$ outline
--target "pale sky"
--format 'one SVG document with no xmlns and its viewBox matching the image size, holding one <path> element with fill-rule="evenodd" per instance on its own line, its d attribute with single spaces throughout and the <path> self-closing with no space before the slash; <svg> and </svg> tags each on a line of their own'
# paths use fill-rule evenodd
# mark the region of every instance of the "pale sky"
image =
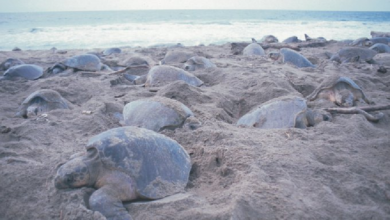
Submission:
<svg viewBox="0 0 390 220">
<path fill-rule="evenodd" d="M 124 10 L 133 10 L 166 9 L 247 9 L 292 10 L 319 10 L 342 11 L 390 11 L 390 0 L 0 0 L 0 12 L 31 12 L 54 11 L 101 11 Z"/>
</svg>

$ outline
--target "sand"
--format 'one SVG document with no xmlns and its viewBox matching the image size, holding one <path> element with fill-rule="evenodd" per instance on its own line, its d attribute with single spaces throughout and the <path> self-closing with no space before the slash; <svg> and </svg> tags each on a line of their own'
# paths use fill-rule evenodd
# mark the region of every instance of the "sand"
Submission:
<svg viewBox="0 0 390 220">
<path fill-rule="evenodd" d="M 156 66 L 169 50 L 179 50 L 208 57 L 218 67 L 192 72 L 205 83 L 200 87 L 194 87 L 180 81 L 152 89 L 132 84 L 119 74 L 110 75 L 106 72 L 90 73 L 83 71 L 61 75 L 49 76 L 31 81 L 20 79 L 0 81 L 0 219 L 106 219 L 99 213 L 88 209 L 88 199 L 94 189 L 86 188 L 67 190 L 56 190 L 53 181 L 57 165 L 68 160 L 71 155 L 84 151 L 89 138 L 109 129 L 122 126 L 115 113 L 121 112 L 126 103 L 146 97 L 162 96 L 177 100 L 187 105 L 203 125 L 194 131 L 185 127 L 161 132 L 179 142 L 191 156 L 192 168 L 185 192 L 154 201 L 141 201 L 125 203 L 126 207 L 134 219 L 374 219 L 390 219 L 390 110 L 381 111 L 385 114 L 377 123 L 370 122 L 362 114 L 332 114 L 332 121 L 325 121 L 306 129 L 291 128 L 279 129 L 238 128 L 235 124 L 239 118 L 260 104 L 275 98 L 287 95 L 307 96 L 325 79 L 337 73 L 353 79 L 376 105 L 390 104 L 390 55 L 381 53 L 375 59 L 381 64 L 355 63 L 339 64 L 331 61 L 325 56 L 325 52 L 335 53 L 346 44 L 332 41 L 328 43 L 303 47 L 300 52 L 315 64 L 317 68 L 298 68 L 289 64 L 281 64 L 269 58 L 233 55 L 230 44 L 173 48 L 123 48 L 121 54 L 115 54 L 105 57 L 106 63 L 112 66 L 136 54 L 148 57 Z M 71 103 L 71 110 L 53 110 L 44 115 L 25 119 L 14 115 L 24 99 L 38 89 L 54 89 Z M 103 49 L 89 50 L 69 50 L 64 54 L 42 51 L 0 51 L 0 62 L 11 57 L 20 59 L 27 63 L 39 65 L 45 69 L 69 57 Z M 312 108 L 335 107 L 330 101 L 308 103 Z M 380 65 L 387 69 L 387 73 L 378 72 Z M 364 102 L 358 102 L 358 106 L 366 106 Z M 266 54 L 275 49 L 268 48 Z M 84 111 L 92 111 L 88 115 Z"/>
</svg>

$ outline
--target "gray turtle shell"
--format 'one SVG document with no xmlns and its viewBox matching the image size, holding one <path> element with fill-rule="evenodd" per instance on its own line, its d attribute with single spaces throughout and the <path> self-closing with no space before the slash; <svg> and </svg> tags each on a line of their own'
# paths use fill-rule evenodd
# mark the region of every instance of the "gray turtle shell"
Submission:
<svg viewBox="0 0 390 220">
<path fill-rule="evenodd" d="M 337 76 L 330 77 L 323 81 L 311 94 L 306 97 L 309 101 L 312 101 L 316 99 L 320 92 L 326 90 L 335 88 L 337 84 L 341 83 L 346 84 L 348 89 L 352 92 L 354 93 L 355 97 L 361 97 L 366 103 L 370 103 L 370 102 L 366 97 L 362 89 L 351 79 L 350 78 L 336 75 Z"/>
<path fill-rule="evenodd" d="M 173 129 L 182 126 L 187 118 L 194 115 L 190 109 L 182 103 L 178 101 L 163 97 L 155 97 L 151 98 L 137 100 L 126 104 L 123 110 L 124 123 L 128 126 L 135 126 L 144 128 L 152 130 L 157 132 L 166 129 Z"/>
<path fill-rule="evenodd" d="M 86 54 L 82 55 L 74 56 L 70 58 L 69 58 L 62 63 L 68 67 L 69 67 L 81 70 L 88 71 L 97 71 L 101 70 L 102 66 L 99 57 L 93 54 Z"/>
<path fill-rule="evenodd" d="M 201 69 L 212 68 L 217 66 L 208 59 L 204 57 L 198 56 L 194 56 L 187 60 L 187 61 L 184 65 L 184 69 L 188 71 L 193 71 Z"/>
<path fill-rule="evenodd" d="M 16 77 L 20 77 L 25 78 L 30 80 L 34 80 L 40 78 L 43 74 L 43 68 L 39 66 L 31 64 L 20 64 L 22 65 L 18 65 L 10 67 L 4 74 L 4 78 L 6 79 Z"/>
<path fill-rule="evenodd" d="M 296 43 L 300 42 L 300 41 L 297 36 L 292 36 L 288 38 L 283 41 L 283 43 Z"/>
<path fill-rule="evenodd" d="M 56 91 L 48 89 L 42 89 L 34 92 L 29 95 L 22 103 L 17 114 L 17 115 L 25 117 L 27 116 L 27 110 L 29 106 L 33 105 L 37 105 L 39 108 L 40 113 L 47 112 L 56 109 L 69 109 L 69 106 L 66 100 Z"/>
<path fill-rule="evenodd" d="M 197 55 L 192 52 L 180 51 L 168 51 L 163 60 L 160 62 L 163 64 L 171 64 L 184 63 L 190 58 Z"/>
<path fill-rule="evenodd" d="M 111 129 L 91 138 L 86 147 L 89 157 L 94 157 L 102 163 L 106 170 L 114 170 L 123 172 L 130 176 L 136 183 L 136 191 L 142 197 L 148 199 L 158 199 L 183 191 L 188 181 L 191 164 L 190 157 L 183 147 L 173 140 L 161 134 L 146 129 L 130 126 Z"/>
<path fill-rule="evenodd" d="M 9 58 L 4 61 L 4 62 L 0 64 L 0 71 L 4 71 L 8 69 L 13 66 L 24 64 L 25 63 L 21 60 L 16 58 Z"/>
<path fill-rule="evenodd" d="M 119 62 L 120 65 L 128 67 L 149 67 L 150 65 L 150 64 L 146 58 L 139 56 L 133 56 L 121 62 Z"/>
<path fill-rule="evenodd" d="M 375 44 L 368 49 L 370 49 L 376 51 L 378 53 L 390 53 L 390 46 L 386 44 L 381 43 L 377 43 Z"/>
<path fill-rule="evenodd" d="M 117 53 L 121 53 L 122 52 L 120 48 L 109 48 L 105 50 L 101 53 L 106 56 Z"/>
<path fill-rule="evenodd" d="M 150 70 L 147 75 L 147 79 L 145 83 L 145 87 L 160 86 L 165 85 L 169 83 L 174 81 L 181 80 L 192 86 L 199 86 L 203 84 L 203 81 L 202 81 L 192 74 L 188 72 L 178 68 L 170 66 L 162 65 L 160 66 L 156 66 L 151 69 Z"/>
<path fill-rule="evenodd" d="M 338 61 L 338 58 L 340 62 L 345 62 L 349 61 L 354 58 L 357 57 L 361 60 L 363 61 L 370 62 L 372 59 L 377 53 L 376 51 L 369 49 L 365 48 L 349 47 L 350 48 L 345 48 L 341 49 L 338 53 L 334 55 L 331 59 L 332 60 Z"/>
<path fill-rule="evenodd" d="M 255 55 L 264 56 L 265 54 L 264 49 L 257 43 L 252 43 L 250 44 L 243 49 L 243 55 L 248 55 L 246 56 Z"/>
<path fill-rule="evenodd" d="M 266 129 L 279 128 L 291 128 L 296 127 L 298 115 L 306 112 L 307 110 L 306 100 L 300 97 L 288 96 L 284 97 L 276 98 L 262 104 L 243 116 L 237 121 L 237 125 L 242 125 L 246 126 Z"/>
<path fill-rule="evenodd" d="M 271 35 L 267 35 L 263 37 L 260 41 L 260 42 L 265 43 L 277 43 L 279 42 L 277 38 L 275 36 Z"/>
<path fill-rule="evenodd" d="M 282 62 L 285 63 L 290 63 L 300 68 L 305 67 L 315 67 L 309 60 L 300 54 L 293 50 L 286 48 L 279 49 L 282 56 Z"/>
</svg>

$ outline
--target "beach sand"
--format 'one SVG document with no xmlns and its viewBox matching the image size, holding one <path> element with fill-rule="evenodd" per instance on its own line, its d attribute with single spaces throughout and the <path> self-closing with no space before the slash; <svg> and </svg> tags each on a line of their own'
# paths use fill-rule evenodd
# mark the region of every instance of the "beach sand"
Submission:
<svg viewBox="0 0 390 220">
<path fill-rule="evenodd" d="M 181 128 L 161 132 L 182 145 L 191 156 L 192 168 L 188 184 L 184 192 L 155 201 L 141 201 L 125 203 L 126 207 L 134 219 L 390 219 L 390 110 L 383 110 L 384 116 L 376 123 L 368 121 L 362 114 L 332 114 L 332 121 L 325 121 L 308 128 L 263 129 L 239 127 L 235 125 L 239 118 L 257 106 L 271 99 L 287 95 L 306 97 L 324 80 L 336 73 L 351 78 L 362 88 L 368 98 L 376 105 L 390 104 L 390 56 L 382 54 L 376 56 L 380 64 L 356 63 L 339 64 L 331 61 L 325 56 L 325 52 L 335 53 L 346 44 L 331 41 L 321 46 L 301 48 L 300 53 L 314 63 L 317 68 L 298 68 L 292 65 L 279 63 L 269 58 L 238 55 L 233 55 L 230 44 L 171 48 L 123 48 L 121 54 L 115 54 L 105 57 L 106 63 L 114 64 L 137 54 L 149 58 L 156 66 L 169 50 L 179 50 L 192 52 L 210 59 L 218 67 L 192 72 L 205 83 L 200 87 L 194 87 L 180 81 L 152 89 L 132 84 L 121 75 L 104 72 L 92 73 L 81 71 L 64 75 L 48 76 L 32 81 L 21 79 L 0 81 L 0 219 L 105 219 L 101 214 L 88 209 L 88 198 L 95 189 L 87 188 L 67 190 L 56 190 L 53 182 L 57 165 L 68 160 L 71 155 L 84 151 L 89 138 L 109 129 L 121 126 L 119 119 L 114 114 L 121 111 L 126 103 L 146 97 L 162 96 L 177 100 L 187 105 L 203 125 L 195 130 Z M 71 103 L 71 110 L 53 110 L 44 115 L 25 119 L 14 115 L 24 99 L 38 89 L 54 89 Z M 19 58 L 26 63 L 39 65 L 46 69 L 56 63 L 74 55 L 103 51 L 100 49 L 88 50 L 68 50 L 64 55 L 48 51 L 0 51 L 0 63 L 9 58 Z M 329 101 L 307 103 L 314 109 L 337 106 Z M 381 65 L 388 69 L 386 74 L 377 71 Z M 358 106 L 366 106 L 364 102 L 358 102 Z M 266 49 L 267 53 L 275 49 Z M 92 111 L 88 115 L 84 111 Z"/>
</svg>

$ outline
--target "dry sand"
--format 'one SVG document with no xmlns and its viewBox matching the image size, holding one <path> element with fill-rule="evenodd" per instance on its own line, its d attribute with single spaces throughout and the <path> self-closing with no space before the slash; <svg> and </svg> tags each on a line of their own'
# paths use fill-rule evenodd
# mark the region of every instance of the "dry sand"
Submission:
<svg viewBox="0 0 390 220">
<path fill-rule="evenodd" d="M 134 219 L 390 219 L 390 111 L 383 111 L 384 117 L 377 123 L 370 122 L 361 114 L 333 114 L 333 119 L 305 129 L 271 129 L 241 128 L 234 125 L 240 117 L 258 105 L 274 98 L 290 94 L 304 97 L 314 90 L 325 78 L 337 73 L 351 78 L 363 89 L 368 97 L 377 105 L 390 103 L 390 56 L 381 54 L 387 73 L 378 73 L 379 64 L 357 63 L 338 64 L 328 60 L 323 53 L 337 51 L 346 44 L 331 42 L 324 46 L 303 48 L 300 52 L 316 64 L 317 68 L 297 68 L 291 65 L 278 63 L 268 58 L 233 55 L 229 44 L 178 48 L 125 48 L 122 53 L 106 57 L 112 64 L 138 54 L 150 58 L 156 65 L 169 50 L 181 50 L 208 57 L 218 67 L 193 73 L 206 83 L 201 87 L 194 87 L 178 81 L 152 91 L 138 85 L 132 85 L 120 75 L 78 72 L 65 75 L 51 76 L 32 81 L 21 79 L 0 81 L 0 219 L 105 219 L 101 214 L 88 209 L 88 198 L 95 189 L 87 188 L 68 190 L 56 190 L 53 183 L 57 165 L 68 160 L 71 155 L 83 151 L 89 138 L 106 130 L 121 126 L 114 114 L 121 111 L 126 103 L 145 97 L 162 96 L 180 101 L 189 107 L 203 124 L 196 131 L 183 128 L 161 132 L 180 143 L 191 154 L 192 170 L 185 192 L 155 201 L 142 201 L 124 204 Z M 26 119 L 15 117 L 20 104 L 27 96 L 38 89 L 54 89 L 72 103 L 72 110 L 56 110 L 48 112 L 46 117 L 40 116 Z M 65 54 L 54 54 L 50 51 L 0 52 L 0 62 L 11 57 L 47 68 L 55 63 L 71 56 L 99 50 L 70 50 Z M 332 103 L 323 102 L 310 105 L 318 109 L 321 105 L 336 106 Z M 83 115 L 82 111 L 93 111 Z"/>
</svg>

